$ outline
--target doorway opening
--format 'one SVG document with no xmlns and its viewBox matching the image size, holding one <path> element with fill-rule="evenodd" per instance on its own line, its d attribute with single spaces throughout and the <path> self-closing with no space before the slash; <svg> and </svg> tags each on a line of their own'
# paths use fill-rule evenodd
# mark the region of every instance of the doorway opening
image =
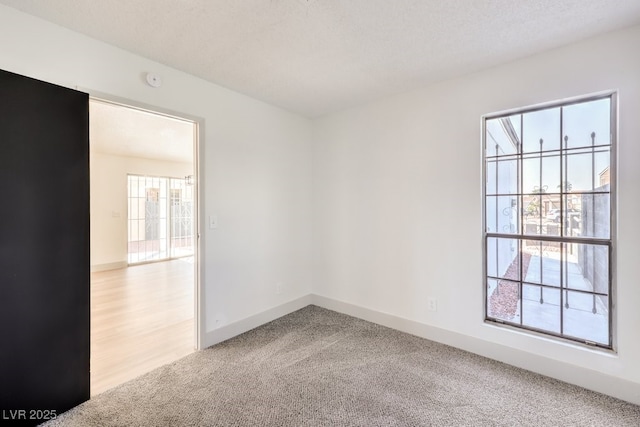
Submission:
<svg viewBox="0 0 640 427">
<path fill-rule="evenodd" d="M 197 348 L 198 315 L 197 184 L 198 122 L 102 99 L 90 98 L 91 264 L 91 396 L 95 395 L 191 353 Z"/>
</svg>

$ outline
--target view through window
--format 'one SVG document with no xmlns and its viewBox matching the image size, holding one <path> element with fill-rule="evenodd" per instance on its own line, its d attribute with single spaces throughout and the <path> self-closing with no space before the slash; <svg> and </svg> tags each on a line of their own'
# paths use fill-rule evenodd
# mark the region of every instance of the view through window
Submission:
<svg viewBox="0 0 640 427">
<path fill-rule="evenodd" d="M 132 264 L 193 255 L 194 248 L 193 229 L 193 188 L 188 179 L 133 175 L 129 174 L 128 179 L 128 263 Z"/>
<path fill-rule="evenodd" d="M 485 308 L 486 320 L 515 326 L 612 349 L 612 242 L 615 180 L 615 94 L 610 94 L 541 108 L 527 109 L 506 115 L 487 116 L 484 120 L 484 159 L 485 167 L 484 204 Z"/>
</svg>

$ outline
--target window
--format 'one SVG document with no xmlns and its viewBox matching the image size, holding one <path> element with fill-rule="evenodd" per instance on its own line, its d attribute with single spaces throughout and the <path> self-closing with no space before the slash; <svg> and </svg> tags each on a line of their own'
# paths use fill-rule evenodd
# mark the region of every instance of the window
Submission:
<svg viewBox="0 0 640 427">
<path fill-rule="evenodd" d="M 128 174 L 128 263 L 134 264 L 193 255 L 193 185 L 189 183 L 187 179 L 151 176 L 143 176 Z"/>
<path fill-rule="evenodd" d="M 533 108 L 502 115 L 492 115 L 484 117 L 484 203 L 485 321 L 505 324 L 606 348 L 613 348 L 612 319 L 612 279 L 615 197 L 615 154 L 616 106 L 615 93 L 539 108 Z"/>
</svg>

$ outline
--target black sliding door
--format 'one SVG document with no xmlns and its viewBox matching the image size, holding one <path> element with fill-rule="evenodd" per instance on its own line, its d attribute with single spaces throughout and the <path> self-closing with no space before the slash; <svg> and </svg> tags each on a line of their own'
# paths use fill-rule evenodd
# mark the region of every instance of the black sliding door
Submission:
<svg viewBox="0 0 640 427">
<path fill-rule="evenodd" d="M 15 419 L 31 424 L 40 423 L 89 399 L 90 316 L 89 221 L 88 94 L 0 70 L 0 407 L 2 411 L 0 423 Z"/>
</svg>

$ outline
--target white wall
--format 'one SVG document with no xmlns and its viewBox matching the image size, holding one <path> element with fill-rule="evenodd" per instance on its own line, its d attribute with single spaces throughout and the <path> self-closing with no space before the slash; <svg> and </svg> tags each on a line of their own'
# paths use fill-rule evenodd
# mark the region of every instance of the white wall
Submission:
<svg viewBox="0 0 640 427">
<path fill-rule="evenodd" d="M 203 281 L 205 309 L 204 334 L 229 322 L 235 322 L 308 294 L 310 290 L 311 212 L 310 179 L 310 122 L 306 119 L 170 68 L 4 6 L 0 6 L 0 68 L 68 87 L 79 87 L 202 118 L 205 122 L 204 136 L 201 142 L 201 201 L 205 215 L 218 214 L 220 227 L 213 231 L 203 226 Z M 143 74 L 150 70 L 163 76 L 163 87 L 155 90 L 144 83 Z M 282 294 L 276 294 L 276 284 L 280 280 L 283 284 Z"/>
<path fill-rule="evenodd" d="M 91 151 L 90 156 L 91 208 L 91 266 L 94 271 L 112 268 L 120 268 L 127 265 L 127 237 L 128 233 L 127 214 L 127 187 L 127 174 L 132 174 L 152 176 L 175 177 L 181 178 L 193 174 L 193 165 L 189 163 L 164 161 L 121 156 Z"/>
<path fill-rule="evenodd" d="M 201 152 L 202 211 L 219 217 L 219 229 L 203 228 L 204 332 L 213 334 L 215 329 L 230 323 L 226 337 L 270 318 L 262 313 L 276 307 L 292 308 L 307 301 L 350 308 L 361 313 L 388 313 L 380 318 L 426 326 L 425 335 L 640 403 L 640 341 L 636 338 L 640 319 L 640 293 L 635 268 L 640 226 L 636 220 L 640 205 L 640 170 L 635 164 L 640 157 L 640 122 L 637 118 L 640 111 L 640 27 L 602 37 L 321 119 L 313 123 L 255 100 L 0 5 L 0 68 L 69 87 L 82 87 L 203 118 L 205 123 Z M 608 89 L 620 89 L 620 141 L 617 288 L 618 355 L 613 355 L 485 325 L 482 321 L 480 125 L 482 114 Z M 143 83 L 143 72 L 157 72 L 164 77 L 164 88 L 154 90 Z M 425 308 L 428 295 L 439 299 L 439 311 L 429 313 Z M 275 283 L 283 282 L 283 293 L 275 294 Z M 319 297 L 303 298 L 312 291 Z M 310 145 L 313 126 L 315 144 Z"/>
<path fill-rule="evenodd" d="M 427 329 L 442 340 L 525 367 L 640 403 L 640 308 L 640 291 L 637 266 L 640 200 L 639 182 L 640 136 L 640 27 L 634 27 L 457 79 L 326 117 L 316 122 L 314 152 L 314 293 L 363 313 L 386 313 L 394 318 L 432 327 Z M 611 89 L 619 89 L 619 180 L 617 262 L 617 355 L 483 324 L 481 198 L 481 115 Z M 438 312 L 426 311 L 426 298 L 435 297 L 439 302 Z"/>
</svg>

